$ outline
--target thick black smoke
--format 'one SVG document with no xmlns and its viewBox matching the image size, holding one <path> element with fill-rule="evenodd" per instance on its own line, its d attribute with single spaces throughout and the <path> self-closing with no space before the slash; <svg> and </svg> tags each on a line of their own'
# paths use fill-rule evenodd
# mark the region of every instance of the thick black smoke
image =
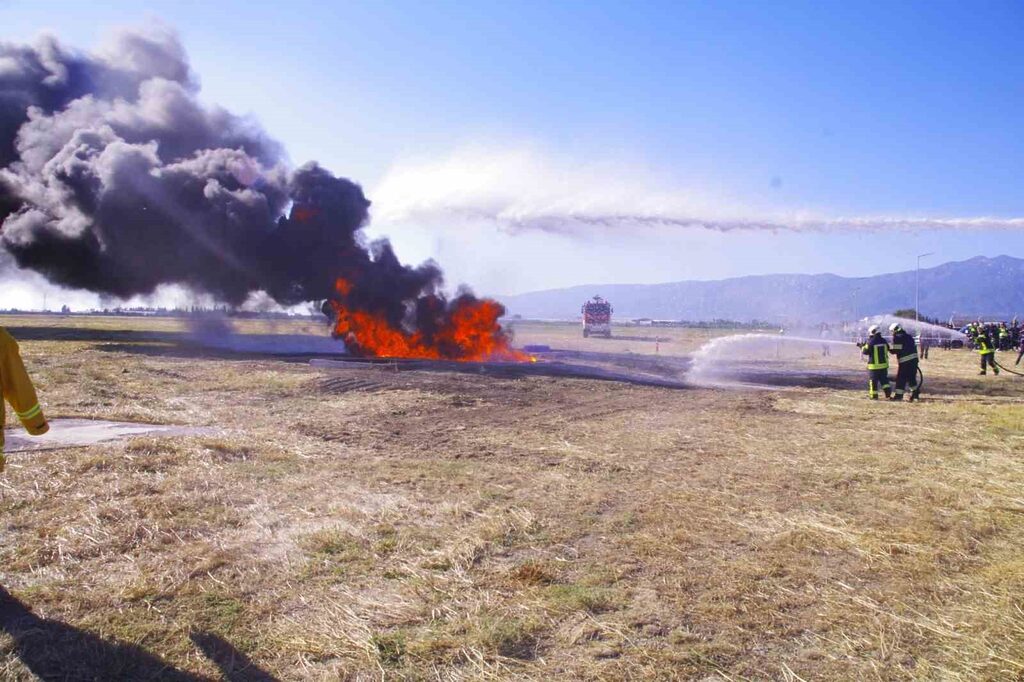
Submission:
<svg viewBox="0 0 1024 682">
<path fill-rule="evenodd" d="M 359 186 L 312 163 L 293 170 L 287 167 L 282 148 L 250 120 L 198 102 L 197 85 L 180 42 L 171 31 L 122 34 L 108 51 L 94 54 L 77 53 L 46 37 L 32 47 L 0 43 L 0 242 L 20 267 L 37 271 L 56 284 L 124 298 L 151 293 L 161 284 L 181 284 L 237 305 L 253 291 L 265 291 L 284 305 L 332 297 L 337 276 L 348 271 L 361 284 L 350 301 L 399 319 L 422 294 L 431 294 L 441 282 L 440 271 L 431 264 L 414 269 L 401 265 L 387 243 L 365 246 L 360 231 L 367 221 L 369 204 Z"/>
</svg>

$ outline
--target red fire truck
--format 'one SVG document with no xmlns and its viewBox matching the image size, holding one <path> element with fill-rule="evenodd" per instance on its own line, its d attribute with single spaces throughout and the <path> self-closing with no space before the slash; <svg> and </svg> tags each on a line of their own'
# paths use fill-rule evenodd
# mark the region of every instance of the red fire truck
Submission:
<svg viewBox="0 0 1024 682">
<path fill-rule="evenodd" d="M 599 335 L 611 339 L 611 314 L 613 310 L 610 303 L 599 296 L 594 296 L 594 298 L 584 303 L 581 309 L 583 329 L 583 336 Z"/>
</svg>

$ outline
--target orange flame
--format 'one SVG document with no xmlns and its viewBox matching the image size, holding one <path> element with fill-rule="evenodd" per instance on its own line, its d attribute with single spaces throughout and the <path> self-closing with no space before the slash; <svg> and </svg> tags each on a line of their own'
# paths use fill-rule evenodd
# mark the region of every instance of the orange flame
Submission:
<svg viewBox="0 0 1024 682">
<path fill-rule="evenodd" d="M 510 339 L 498 322 L 503 310 L 498 302 L 486 299 L 456 300 L 454 307 L 428 340 L 421 331 L 410 332 L 393 326 L 380 315 L 347 307 L 344 302 L 353 289 L 353 283 L 344 277 L 338 277 L 335 288 L 342 299 L 329 301 L 336 314 L 334 335 L 342 339 L 353 352 L 371 356 L 393 358 L 441 359 L 464 361 L 479 361 L 492 360 L 522 362 L 537 361 L 530 356 L 511 348 Z"/>
</svg>

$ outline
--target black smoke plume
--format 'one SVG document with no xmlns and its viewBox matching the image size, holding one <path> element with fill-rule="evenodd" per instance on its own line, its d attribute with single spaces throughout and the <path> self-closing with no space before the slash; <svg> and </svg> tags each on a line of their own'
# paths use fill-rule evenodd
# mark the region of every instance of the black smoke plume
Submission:
<svg viewBox="0 0 1024 682">
<path fill-rule="evenodd" d="M 252 291 L 264 291 L 283 305 L 334 297 L 336 279 L 342 272 L 359 283 L 349 302 L 399 321 L 441 285 L 441 271 L 431 263 L 414 269 L 401 265 L 387 242 L 366 245 L 361 230 L 368 220 L 369 203 L 358 184 L 335 176 L 313 162 L 291 170 L 280 145 L 268 137 L 254 121 L 198 102 L 198 85 L 178 38 L 168 30 L 122 33 L 107 51 L 86 54 L 66 48 L 50 37 L 29 46 L 0 43 L 0 242 L 20 267 L 37 271 L 56 284 L 123 298 L 151 293 L 161 284 L 181 284 L 235 305 L 243 302 Z"/>
</svg>

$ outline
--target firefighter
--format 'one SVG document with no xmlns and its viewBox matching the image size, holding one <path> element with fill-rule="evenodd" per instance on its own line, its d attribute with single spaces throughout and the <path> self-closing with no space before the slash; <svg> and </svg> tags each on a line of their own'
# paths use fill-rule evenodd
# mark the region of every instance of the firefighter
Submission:
<svg viewBox="0 0 1024 682">
<path fill-rule="evenodd" d="M 34 387 L 26 371 L 20 356 L 17 342 L 0 326 L 0 386 L 3 398 L 11 405 L 25 429 L 32 435 L 40 435 L 47 432 L 49 427 L 40 407 Z M 0 471 L 2 471 L 5 464 L 3 453 L 3 432 L 0 428 Z M 5 424 L 5 409 L 4 400 L 0 400 L 0 427 Z"/>
<path fill-rule="evenodd" d="M 987 330 L 983 327 L 979 327 L 975 339 L 975 345 L 980 357 L 980 365 L 981 369 L 979 375 L 987 375 L 987 367 L 991 367 L 995 376 L 999 374 L 999 370 L 995 362 L 995 349 L 993 341 Z"/>
<path fill-rule="evenodd" d="M 1004 351 L 1010 350 L 1010 334 L 1005 322 L 999 324 L 998 337 L 999 350 Z"/>
<path fill-rule="evenodd" d="M 887 398 L 891 398 L 891 389 L 888 374 L 888 364 L 889 346 L 882 336 L 877 325 L 872 325 L 868 330 L 869 339 L 861 346 L 862 354 L 867 355 L 867 367 L 869 375 L 869 398 L 877 401 L 880 388 Z"/>
<path fill-rule="evenodd" d="M 914 339 L 917 345 L 920 359 L 927 359 L 928 357 L 931 341 L 928 337 L 923 336 L 922 332 L 918 331 Z"/>
<path fill-rule="evenodd" d="M 892 335 L 891 353 L 897 357 L 898 365 L 894 395 L 892 400 L 903 401 L 904 393 L 909 389 L 911 402 L 919 397 L 919 388 L 917 380 L 919 358 L 914 338 L 897 323 L 893 323 L 889 328 Z"/>
</svg>

